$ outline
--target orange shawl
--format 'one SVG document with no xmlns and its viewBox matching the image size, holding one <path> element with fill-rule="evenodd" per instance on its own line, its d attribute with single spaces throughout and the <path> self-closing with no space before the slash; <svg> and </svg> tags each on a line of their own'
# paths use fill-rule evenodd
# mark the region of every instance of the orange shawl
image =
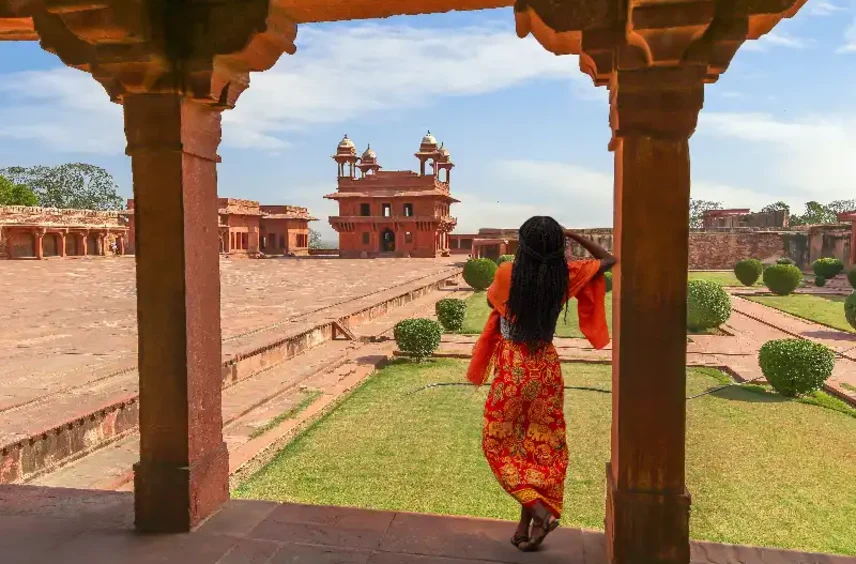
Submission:
<svg viewBox="0 0 856 564">
<path fill-rule="evenodd" d="M 606 290 L 604 276 L 598 275 L 600 260 L 588 260 L 572 261 L 568 263 L 569 273 L 568 299 L 576 297 L 578 301 L 578 312 L 581 331 L 596 349 L 602 349 L 608 344 L 610 339 L 606 320 L 604 303 Z M 500 319 L 506 314 L 506 304 L 509 298 L 511 284 L 512 262 L 505 262 L 497 269 L 494 281 L 487 292 L 487 296 L 494 307 L 473 350 L 471 362 L 467 374 L 467 379 L 475 385 L 480 385 L 487 381 L 493 367 L 495 351 L 501 340 Z"/>
</svg>

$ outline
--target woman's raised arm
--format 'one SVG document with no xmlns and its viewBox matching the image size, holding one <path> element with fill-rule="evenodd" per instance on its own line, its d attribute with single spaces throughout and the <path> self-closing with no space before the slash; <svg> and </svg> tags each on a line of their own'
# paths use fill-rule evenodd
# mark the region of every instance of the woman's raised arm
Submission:
<svg viewBox="0 0 856 564">
<path fill-rule="evenodd" d="M 595 242 L 585 238 L 578 234 L 570 231 L 566 231 L 566 235 L 578 243 L 584 248 L 596 259 L 600 260 L 600 266 L 599 273 L 603 273 L 608 271 L 616 264 L 617 260 L 615 256 Z"/>
</svg>

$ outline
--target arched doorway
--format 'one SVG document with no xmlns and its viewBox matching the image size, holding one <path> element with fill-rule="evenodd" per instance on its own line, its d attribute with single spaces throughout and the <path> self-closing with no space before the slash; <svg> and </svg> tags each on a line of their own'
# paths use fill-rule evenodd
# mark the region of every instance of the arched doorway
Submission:
<svg viewBox="0 0 856 564">
<path fill-rule="evenodd" d="M 35 238 L 33 234 L 28 232 L 11 232 L 9 240 L 9 255 L 14 258 L 31 258 L 36 256 L 35 251 Z"/>
<path fill-rule="evenodd" d="M 86 238 L 86 245 L 87 255 L 96 255 L 100 254 L 99 247 L 98 239 L 97 235 L 93 233 L 89 233 Z"/>
<path fill-rule="evenodd" d="M 77 256 L 82 253 L 80 253 L 80 239 L 78 235 L 69 233 L 65 239 L 65 250 L 67 256 Z"/>
<path fill-rule="evenodd" d="M 380 246 L 380 252 L 395 252 L 395 233 L 391 229 L 387 228 L 381 233 Z"/>
<path fill-rule="evenodd" d="M 42 241 L 42 251 L 44 257 L 54 257 L 60 255 L 58 241 L 58 236 L 53 233 L 48 233 L 43 236 Z"/>
</svg>

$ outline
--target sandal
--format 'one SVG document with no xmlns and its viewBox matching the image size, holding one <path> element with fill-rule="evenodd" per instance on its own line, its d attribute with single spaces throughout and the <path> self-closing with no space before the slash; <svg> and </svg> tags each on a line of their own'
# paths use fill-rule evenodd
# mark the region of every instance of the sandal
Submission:
<svg viewBox="0 0 856 564">
<path fill-rule="evenodd" d="M 542 529 L 540 534 L 532 540 L 523 542 L 518 547 L 518 549 L 524 552 L 530 552 L 538 550 L 540 546 L 549 533 L 553 532 L 559 525 L 559 520 L 551 515 L 540 523 L 536 522 L 536 526 L 540 526 Z"/>
<path fill-rule="evenodd" d="M 511 544 L 519 549 L 521 544 L 529 542 L 530 538 L 528 534 L 520 534 L 516 532 L 511 539 Z"/>
</svg>

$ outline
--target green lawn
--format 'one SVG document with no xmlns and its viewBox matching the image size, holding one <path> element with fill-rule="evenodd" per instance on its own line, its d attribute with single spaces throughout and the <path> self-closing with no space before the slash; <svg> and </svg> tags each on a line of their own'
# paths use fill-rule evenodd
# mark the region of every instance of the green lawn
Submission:
<svg viewBox="0 0 856 564">
<path fill-rule="evenodd" d="M 744 296 L 748 299 L 804 319 L 834 328 L 843 331 L 855 333 L 854 329 L 850 326 L 845 317 L 843 303 L 847 297 L 832 295 L 793 294 L 788 296 Z"/>
<path fill-rule="evenodd" d="M 408 397 L 405 393 L 429 382 L 462 381 L 466 363 L 445 359 L 421 364 L 398 362 L 376 373 L 343 404 L 292 442 L 267 466 L 237 489 L 234 497 L 509 519 L 519 516 L 513 501 L 501 491 L 483 459 L 480 446 L 481 416 L 486 388 L 448 387 L 425 390 Z M 732 389 L 688 402 L 687 482 L 693 496 L 692 537 L 715 541 L 856 555 L 856 535 L 852 534 L 856 516 L 856 480 L 852 479 L 856 461 L 856 417 L 751 389 Z M 570 462 L 563 525 L 596 529 L 602 528 L 604 505 L 604 463 L 609 457 L 611 395 L 569 390 L 567 404 Z M 566 384 L 610 388 L 610 367 L 602 365 L 578 364 L 565 366 Z M 724 376 L 715 370 L 689 370 L 688 396 L 722 383 Z"/>
<path fill-rule="evenodd" d="M 705 280 L 713 282 L 723 286 L 744 286 L 736 277 L 732 271 L 689 271 L 689 280 Z M 754 285 L 763 285 L 759 277 L 759 281 Z"/>
<path fill-rule="evenodd" d="M 491 311 L 487 303 L 486 292 L 474 293 L 467 301 L 467 310 L 465 319 L 460 334 L 480 334 Z M 564 313 L 559 317 L 556 334 L 557 337 L 573 337 L 580 338 L 584 337 L 579 328 L 579 323 L 576 300 L 572 299 L 568 308 L 566 322 Z M 608 293 L 605 301 L 607 322 L 611 333 L 612 311 L 612 294 Z"/>
</svg>

